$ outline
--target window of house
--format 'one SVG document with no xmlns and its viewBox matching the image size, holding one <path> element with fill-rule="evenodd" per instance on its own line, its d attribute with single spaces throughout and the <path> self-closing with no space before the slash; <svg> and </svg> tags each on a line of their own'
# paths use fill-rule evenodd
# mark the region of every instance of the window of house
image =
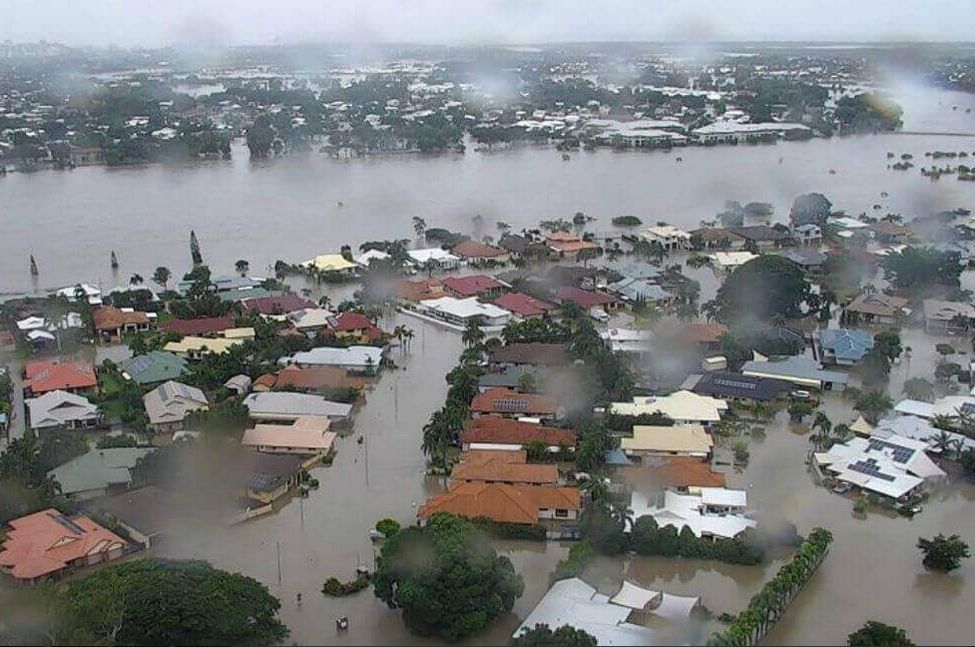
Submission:
<svg viewBox="0 0 975 647">
<path fill-rule="evenodd" d="M 556 509 L 555 514 L 556 518 L 564 518 L 568 517 L 568 510 L 566 509 Z"/>
</svg>

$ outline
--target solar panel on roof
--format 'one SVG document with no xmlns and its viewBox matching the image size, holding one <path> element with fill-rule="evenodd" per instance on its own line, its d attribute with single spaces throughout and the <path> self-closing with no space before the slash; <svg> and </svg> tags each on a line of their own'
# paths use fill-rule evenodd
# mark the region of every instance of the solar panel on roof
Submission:
<svg viewBox="0 0 975 647">
<path fill-rule="evenodd" d="M 519 411 L 527 408 L 528 404 L 527 400 L 519 399 L 498 399 L 493 402 L 494 408 L 501 411 Z"/>
<path fill-rule="evenodd" d="M 871 461 L 859 461 L 849 465 L 849 469 L 876 478 L 890 482 L 894 481 L 895 477 L 881 472 L 879 466 L 871 458 Z"/>
<path fill-rule="evenodd" d="M 758 387 L 756 383 L 720 378 L 714 380 L 715 384 L 731 388 L 735 388 L 745 390 L 754 390 Z"/>
</svg>

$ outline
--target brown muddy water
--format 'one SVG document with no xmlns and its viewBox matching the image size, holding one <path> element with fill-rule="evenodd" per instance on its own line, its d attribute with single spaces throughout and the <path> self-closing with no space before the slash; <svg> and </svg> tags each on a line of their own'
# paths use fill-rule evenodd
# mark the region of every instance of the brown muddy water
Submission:
<svg viewBox="0 0 975 647">
<path fill-rule="evenodd" d="M 188 236 L 191 229 L 197 232 L 205 259 L 216 273 L 232 272 L 236 259 L 247 259 L 256 275 L 280 258 L 292 263 L 368 240 L 413 237 L 411 217 L 422 216 L 428 224 L 473 233 L 472 217 L 479 213 L 485 221 L 484 233 L 496 235 L 495 221 L 505 221 L 517 229 L 582 211 L 596 218 L 595 230 L 609 230 L 612 216 L 635 214 L 649 224 L 661 220 L 689 228 L 721 211 L 724 200 L 767 201 L 775 206 L 775 219 L 786 219 L 793 198 L 803 192 L 820 191 L 848 213 L 872 212 L 874 203 L 908 217 L 975 203 L 975 185 L 947 177 L 935 182 L 920 176 L 917 168 L 904 172 L 888 170 L 887 152 L 912 153 L 918 167 L 931 163 L 922 154 L 931 150 L 975 151 L 975 137 L 879 135 L 760 146 L 689 148 L 674 152 L 617 153 L 607 150 L 574 154 L 567 163 L 554 148 L 524 147 L 496 153 L 430 156 L 399 155 L 335 161 L 313 153 L 251 164 L 242 145 L 235 146 L 233 161 L 117 169 L 90 167 L 67 172 L 14 173 L 0 179 L 0 292 L 48 288 L 85 281 L 109 288 L 127 281 L 132 272 L 147 277 L 161 264 L 178 276 L 189 268 Z M 975 103 L 974 95 L 928 90 L 919 96 L 905 94 L 905 130 L 945 131 L 975 132 L 975 116 L 963 111 Z M 36 257 L 41 276 L 32 284 L 28 270 L 29 253 Z M 121 266 L 114 274 L 108 265 L 111 251 L 115 249 Z"/>
</svg>

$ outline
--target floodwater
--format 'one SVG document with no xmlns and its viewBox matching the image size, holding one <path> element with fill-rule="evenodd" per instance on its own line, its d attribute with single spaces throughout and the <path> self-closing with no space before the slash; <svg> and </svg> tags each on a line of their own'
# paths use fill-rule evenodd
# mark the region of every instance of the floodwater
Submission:
<svg viewBox="0 0 975 647">
<path fill-rule="evenodd" d="M 783 219 L 795 194 L 820 190 L 851 214 L 869 211 L 875 202 L 907 216 L 975 203 L 975 186 L 946 178 L 935 184 L 915 173 L 887 171 L 886 152 L 913 152 L 917 162 L 926 150 L 975 150 L 975 138 L 887 135 L 752 147 L 692 148 L 675 153 L 579 153 L 564 163 L 553 149 L 525 148 L 498 153 L 431 157 L 397 156 L 338 162 L 310 155 L 251 165 L 240 148 L 231 162 L 119 169 L 91 168 L 0 177 L 0 290 L 30 290 L 26 254 L 36 254 L 43 288 L 89 280 L 109 289 L 116 282 L 107 265 L 111 248 L 121 260 L 119 283 L 135 272 L 148 276 L 156 265 L 169 265 L 177 275 L 189 266 L 188 231 L 196 229 L 204 255 L 217 272 L 230 272 L 236 259 L 247 258 L 255 274 L 278 257 L 292 262 L 366 240 L 413 236 L 410 218 L 421 215 L 429 225 L 471 231 L 473 214 L 521 227 L 583 210 L 607 225 L 611 216 L 629 214 L 690 227 L 715 215 L 726 199 L 770 201 Z M 334 465 L 311 470 L 321 488 L 271 514 L 228 529 L 215 522 L 182 528 L 155 551 L 164 556 L 201 559 L 260 579 L 282 600 L 281 616 L 298 644 L 434 644 L 407 633 L 399 616 L 367 591 L 347 598 L 326 598 L 319 592 L 326 578 L 352 579 L 357 564 L 372 568 L 375 553 L 367 533 L 377 520 L 388 515 L 405 524 L 414 521 L 414 508 L 442 486 L 427 476 L 420 448 L 421 428 L 447 392 L 444 378 L 461 351 L 460 336 L 427 323 L 393 314 L 382 324 L 388 329 L 401 322 L 417 333 L 409 349 L 391 351 L 401 369 L 385 372 L 356 416 L 353 435 L 340 439 Z M 751 440 L 751 462 L 741 474 L 729 473 L 729 486 L 747 488 L 752 506 L 796 523 L 801 534 L 823 525 L 836 535 L 833 552 L 766 641 L 770 644 L 845 643 L 845 636 L 870 618 L 904 626 L 918 643 L 967 643 L 974 631 L 966 613 L 975 606 L 975 568 L 970 561 L 952 575 L 925 574 L 915 546 L 918 537 L 954 531 L 975 543 L 974 486 L 957 480 L 926 504 L 923 512 L 912 520 L 871 512 L 866 521 L 851 516 L 852 502 L 818 487 L 805 465 L 809 432 L 780 413 L 762 439 Z M 762 567 L 736 567 L 707 562 L 656 558 L 598 559 L 584 575 L 607 593 L 625 578 L 676 594 L 700 595 L 713 612 L 738 612 L 788 556 Z M 511 613 L 468 642 L 472 644 L 503 644 L 544 593 L 555 564 L 568 553 L 567 543 L 496 542 L 526 580 L 526 590 Z M 905 377 L 933 375 L 935 339 L 917 331 L 904 331 L 914 355 L 893 370 L 890 391 L 897 398 Z M 973 98 L 939 93 L 915 125 L 908 110 L 905 128 L 938 127 L 938 115 L 955 120 L 950 130 L 963 130 L 973 119 L 949 108 Z M 834 424 L 854 420 L 850 402 L 832 394 L 823 405 Z M 702 302 L 712 295 L 718 281 L 704 268 L 691 274 L 703 281 Z M 351 630 L 338 634 L 333 619 L 348 615 Z M 349 287 L 328 290 L 335 299 Z"/>
<path fill-rule="evenodd" d="M 109 169 L 102 166 L 0 177 L 0 292 L 59 286 L 85 281 L 110 288 L 137 272 L 146 278 L 161 264 L 179 275 L 189 268 L 188 232 L 195 229 L 205 258 L 215 272 L 231 272 L 237 259 L 247 259 L 256 275 L 279 259 L 294 262 L 368 240 L 413 237 L 411 218 L 420 215 L 428 224 L 471 233 L 474 215 L 484 217 L 486 233 L 495 234 L 494 221 L 506 221 L 516 229 L 582 211 L 597 218 L 596 230 L 609 230 L 612 216 L 635 215 L 650 223 L 662 220 L 690 228 L 721 211 L 724 200 L 772 202 L 777 219 L 785 219 L 794 196 L 810 191 L 822 192 L 847 213 L 870 212 L 873 204 L 911 216 L 975 203 L 975 185 L 948 177 L 935 182 L 920 176 L 917 169 L 905 172 L 888 170 L 887 152 L 911 152 L 920 168 L 925 150 L 975 151 L 975 138 L 896 135 L 881 135 L 756 146 L 688 148 L 670 152 L 615 152 L 608 150 L 574 154 L 567 163 L 554 148 L 528 146 L 502 152 L 430 156 L 395 155 L 336 161 L 313 153 L 251 164 L 245 148 L 238 143 L 231 161 Z M 931 91 L 924 95 L 904 94 L 919 106 L 905 105 L 905 129 L 939 130 L 939 120 L 951 123 L 951 131 L 975 132 L 975 115 L 963 111 L 975 105 L 975 96 Z M 33 286 L 28 271 L 28 254 L 36 257 L 41 276 Z M 120 270 L 114 275 L 108 262 L 113 249 L 119 258 Z"/>
</svg>

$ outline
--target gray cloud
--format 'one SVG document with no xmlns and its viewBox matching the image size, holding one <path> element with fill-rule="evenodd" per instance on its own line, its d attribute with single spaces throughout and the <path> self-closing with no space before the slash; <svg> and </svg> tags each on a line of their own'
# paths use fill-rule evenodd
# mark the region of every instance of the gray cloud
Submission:
<svg viewBox="0 0 975 647">
<path fill-rule="evenodd" d="M 653 0 L 471 0 L 459 3 L 452 0 L 279 0 L 270 3 L 253 0 L 169 0 L 163 4 L 115 0 L 4 0 L 0 38 L 17 41 L 52 40 L 74 45 L 159 45 L 195 43 L 215 44 L 257 44 L 314 41 L 401 42 L 458 44 L 620 40 L 827 40 L 852 41 L 905 40 L 953 41 L 971 39 L 971 0 L 942 0 L 935 4 L 920 1 L 850 0 L 742 0 L 736 3 L 695 0 L 676 2 Z"/>
</svg>

